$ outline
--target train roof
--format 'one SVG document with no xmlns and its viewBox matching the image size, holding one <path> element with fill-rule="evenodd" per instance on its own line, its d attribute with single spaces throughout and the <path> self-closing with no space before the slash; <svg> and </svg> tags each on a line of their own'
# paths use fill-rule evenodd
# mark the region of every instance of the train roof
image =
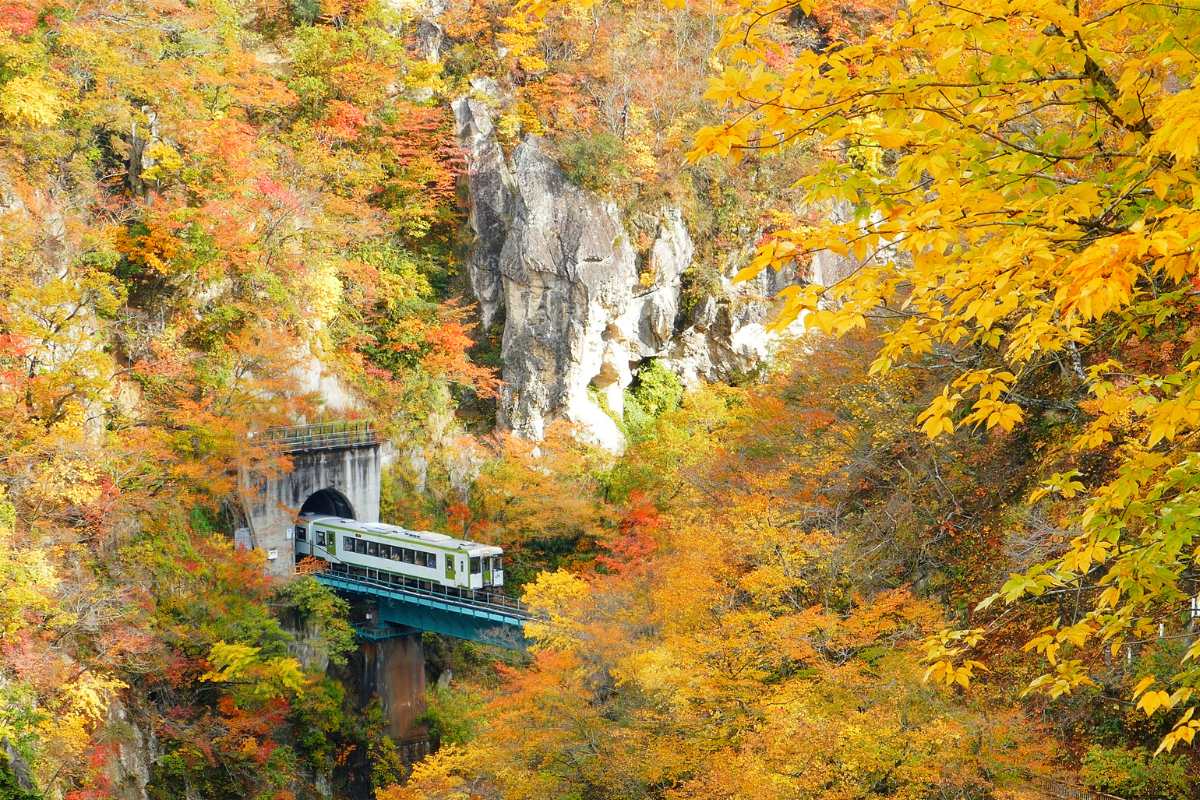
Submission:
<svg viewBox="0 0 1200 800">
<path fill-rule="evenodd" d="M 317 515 L 307 514 L 300 517 L 309 522 L 324 522 L 365 532 L 392 535 L 400 534 L 447 548 L 473 550 L 482 549 L 488 551 L 485 555 L 502 553 L 502 547 L 452 537 L 446 534 L 429 531 L 416 531 L 400 526 L 377 522 L 371 523 L 328 515 Z"/>
</svg>

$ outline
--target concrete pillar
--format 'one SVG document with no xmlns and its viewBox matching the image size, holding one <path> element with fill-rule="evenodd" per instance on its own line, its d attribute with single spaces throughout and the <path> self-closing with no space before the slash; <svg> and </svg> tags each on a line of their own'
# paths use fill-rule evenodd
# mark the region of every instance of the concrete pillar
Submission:
<svg viewBox="0 0 1200 800">
<path fill-rule="evenodd" d="M 416 721 L 426 710 L 425 699 L 426 681 L 425 658 L 420 632 L 378 641 L 362 642 L 358 655 L 357 676 L 359 702 L 365 706 L 374 697 L 378 697 L 388 724 L 388 732 L 399 745 L 407 761 L 417 760 L 428 752 L 428 731 Z"/>
</svg>

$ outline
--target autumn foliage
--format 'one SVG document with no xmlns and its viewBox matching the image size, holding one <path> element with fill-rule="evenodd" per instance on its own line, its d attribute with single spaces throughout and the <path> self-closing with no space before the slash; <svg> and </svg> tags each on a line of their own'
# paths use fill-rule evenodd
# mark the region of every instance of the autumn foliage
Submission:
<svg viewBox="0 0 1200 800">
<path fill-rule="evenodd" d="M 461 164 L 447 110 L 429 94 L 437 70 L 410 52 L 405 16 L 371 2 L 342 4 L 51 2 L 20 0 L 0 6 L 0 415 L 6 432 L 0 453 L 0 587 L 5 603 L 0 669 L 0 735 L 6 759 L 46 797 L 105 798 L 121 766 L 112 731 L 134 725 L 158 738 L 160 759 L 149 766 L 151 797 L 278 797 L 306 791 L 314 773 L 297 773 L 299 762 L 328 774 L 341 750 L 362 746 L 374 728 L 346 716 L 340 686 L 292 658 L 277 614 L 298 614 L 329 635 L 334 660 L 346 649 L 344 610 L 307 594 L 282 596 L 263 577 L 259 558 L 230 547 L 239 468 L 283 466 L 283 459 L 249 433 L 320 412 L 320 398 L 305 394 L 301 378 L 316 365 L 362 396 L 367 407 L 411 434 L 458 392 L 491 392 L 495 377 L 465 356 L 472 345 L 463 307 L 446 303 L 446 264 L 460 216 L 454 191 Z"/>
<path fill-rule="evenodd" d="M 428 20 L 416 3 L 367 0 L 197 0 L 190 2 L 0 0 L 0 696 L 0 795 L 91 800 L 116 796 L 130 736 L 154 737 L 145 790 L 148 798 L 288 798 L 375 793 L 380 800 L 502 798 L 1032 800 L 1071 783 L 1131 800 L 1192 800 L 1200 790 L 1200 643 L 1197 639 L 1200 391 L 1197 291 L 1200 12 L 1184 3 L 1129 0 L 800 0 L 453 0 Z M 643 255 L 663 206 L 680 207 L 698 248 L 681 284 L 680 315 L 771 268 L 802 276 L 776 297 L 775 333 L 805 333 L 746 386 L 683 387 L 665 360 L 645 366 L 626 403 L 627 452 L 602 453 L 557 425 L 538 443 L 487 429 L 497 360 L 465 299 L 462 170 L 448 99 L 469 94 L 492 104 L 502 149 L 539 135 L 573 182 L 618 204 Z M 532 607 L 527 658 L 429 642 L 456 680 L 431 692 L 429 721 L 440 749 L 415 765 L 403 765 L 376 709 L 362 709 L 333 676 L 355 646 L 346 604 L 311 578 L 311 561 L 286 585 L 267 579 L 259 555 L 232 547 L 239 471 L 287 468 L 258 430 L 325 413 L 314 372 L 351 396 L 401 455 L 382 488 L 390 520 L 504 545 L 508 585 Z M 837 255 L 853 267 L 821 286 L 814 262 Z"/>
</svg>

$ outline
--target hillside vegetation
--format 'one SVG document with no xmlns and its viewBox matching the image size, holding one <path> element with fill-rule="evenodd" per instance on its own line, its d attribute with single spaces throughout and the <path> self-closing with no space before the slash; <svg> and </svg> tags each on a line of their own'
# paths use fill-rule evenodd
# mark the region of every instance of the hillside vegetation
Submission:
<svg viewBox="0 0 1200 800">
<path fill-rule="evenodd" d="M 1200 653 L 1194 597 L 1200 596 L 1197 301 L 1200 8 L 1139 0 L 915 0 L 456 0 L 443 4 L 346 0 L 0 0 L 0 731 L 0 798 L 285 798 L 667 800 L 1019 800 L 1072 784 L 1131 800 L 1190 800 L 1200 795 Z M 815 256 L 851 255 L 858 266 L 836 284 L 795 283 L 777 298 L 776 328 L 805 329 L 753 380 L 688 388 L 661 362 L 643 366 L 624 397 L 624 453 L 598 451 L 561 424 L 536 443 L 487 429 L 497 382 L 496 332 L 478 330 L 462 265 L 468 208 L 449 100 L 470 92 L 491 98 L 503 148 L 538 135 L 573 182 L 618 204 L 637 249 L 649 248 L 662 206 L 680 207 L 698 251 L 682 280 L 688 305 L 720 292 L 731 263 L 744 281 L 770 269 L 808 271 Z M 455 680 L 430 690 L 425 721 L 437 751 L 405 765 L 377 707 L 354 702 L 345 666 L 356 648 L 347 605 L 311 579 L 269 580 L 259 552 L 235 550 L 239 469 L 287 469 L 287 460 L 253 431 L 327 414 L 331 380 L 400 454 L 382 486 L 385 519 L 504 545 L 510 586 L 538 611 L 526 657 L 430 641 Z"/>
<path fill-rule="evenodd" d="M 447 257 L 458 216 L 453 194 L 459 162 L 446 112 L 427 92 L 438 71 L 409 53 L 410 19 L 384 6 L 330 7 L 236 3 L 17 2 L 0 5 L 0 419 L 0 565 L 4 644 L 0 657 L 0 733 L 6 765 L 48 797 L 109 797 L 124 721 L 149 719 L 158 743 L 148 788 L 153 798 L 311 795 L 313 777 L 387 742 L 371 719 L 346 716 L 339 682 L 291 656 L 281 614 L 311 621 L 335 665 L 353 645 L 342 604 L 309 585 L 272 586 L 253 555 L 234 552 L 229 540 L 238 466 L 254 463 L 267 468 L 278 455 L 246 446 L 248 432 L 317 411 L 302 379 L 317 357 L 365 399 L 369 410 L 394 435 L 420 437 L 426 416 L 446 412 L 458 387 L 487 394 L 495 380 L 468 360 L 465 310 L 444 300 L 452 266 Z M 399 762 L 384 752 L 374 759 L 384 775 L 398 776 Z"/>
</svg>

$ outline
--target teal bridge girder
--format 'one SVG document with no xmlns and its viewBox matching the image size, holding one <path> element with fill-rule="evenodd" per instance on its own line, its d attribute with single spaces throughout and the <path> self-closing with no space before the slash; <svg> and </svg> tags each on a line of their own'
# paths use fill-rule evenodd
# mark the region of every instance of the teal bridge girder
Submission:
<svg viewBox="0 0 1200 800">
<path fill-rule="evenodd" d="M 374 624 L 357 626 L 356 631 L 361 638 L 379 640 L 407 634 L 414 630 L 432 632 L 455 638 L 487 644 L 513 650 L 524 650 L 528 646 L 522 629 L 532 616 L 518 604 L 492 602 L 414 587 L 397 585 L 328 571 L 313 574 L 317 581 L 334 591 L 360 599 L 372 601 L 376 606 L 378 617 Z"/>
</svg>

